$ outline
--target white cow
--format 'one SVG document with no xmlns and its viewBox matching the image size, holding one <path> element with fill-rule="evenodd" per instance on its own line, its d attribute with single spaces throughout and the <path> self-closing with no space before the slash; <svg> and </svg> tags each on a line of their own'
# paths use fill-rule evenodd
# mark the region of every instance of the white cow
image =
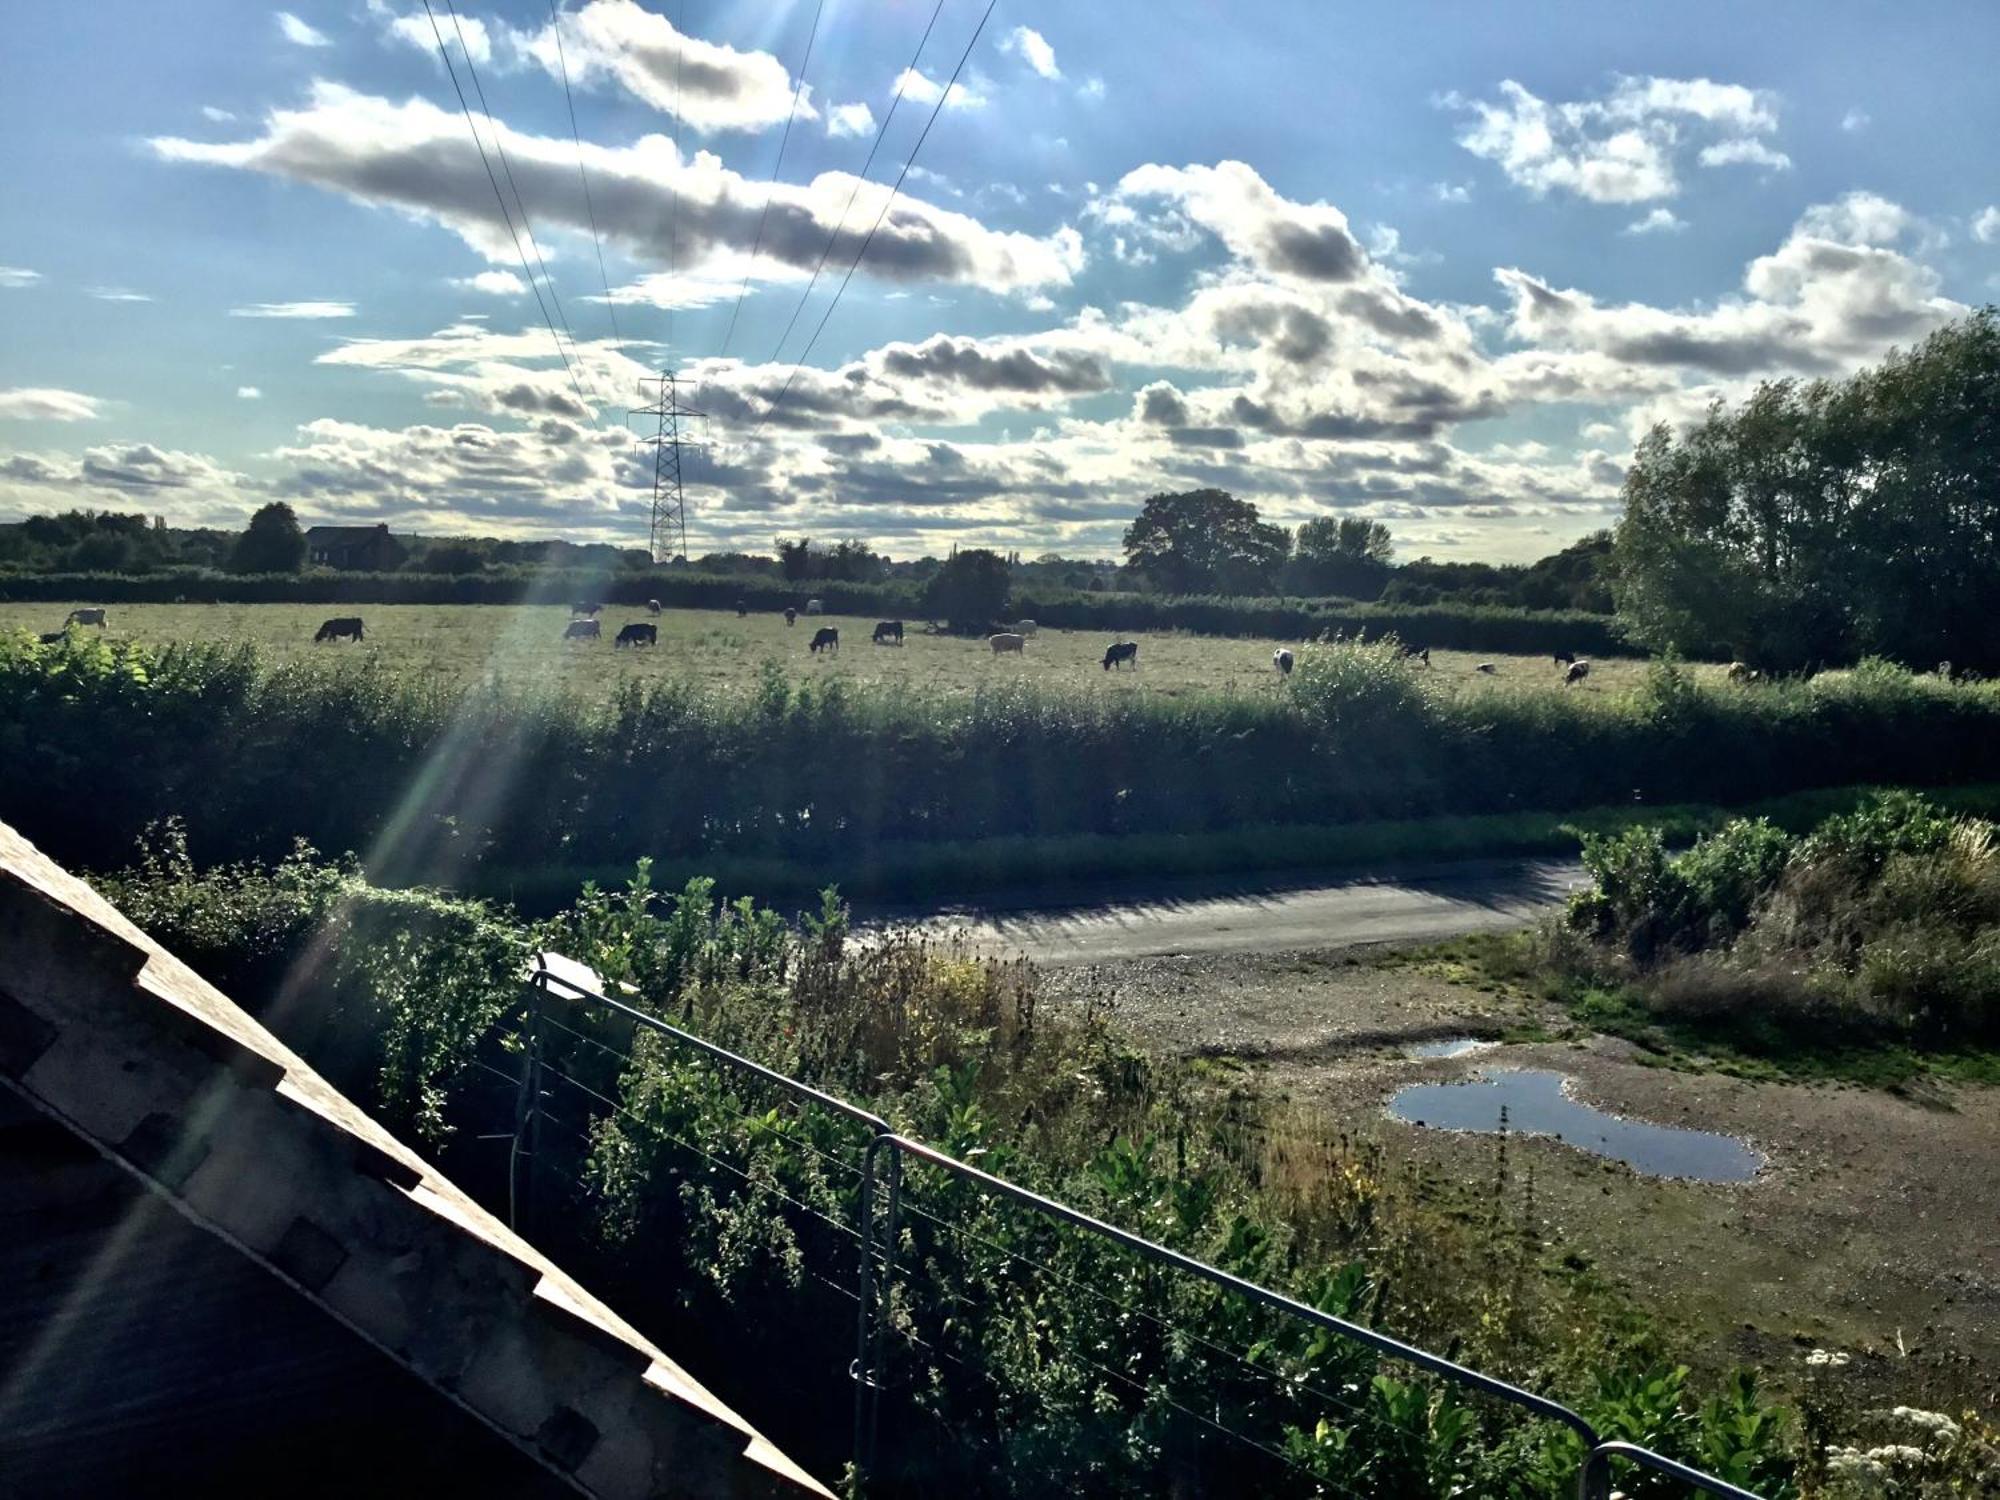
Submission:
<svg viewBox="0 0 2000 1500">
<path fill-rule="evenodd" d="M 96 608 L 81 608 L 73 610 L 66 619 L 65 626 L 69 624 L 89 625 L 104 627 L 106 623 L 106 609 L 100 607 Z"/>
<path fill-rule="evenodd" d="M 1276 671 L 1282 676 L 1289 676 L 1295 664 L 1294 654 L 1288 649 L 1281 649 L 1274 652 L 1273 661 Z"/>
<path fill-rule="evenodd" d="M 1012 632 L 1027 637 L 1034 637 L 1038 631 L 1037 622 L 1031 619 L 1024 619 L 1014 623 L 1011 627 Z"/>
<path fill-rule="evenodd" d="M 811 599 L 806 602 L 805 613 L 810 616 L 823 615 L 823 602 L 818 599 Z"/>
<path fill-rule="evenodd" d="M 988 637 L 989 644 L 996 655 L 1008 652 L 1024 653 L 1025 637 L 1018 632 L 1001 632 Z"/>
</svg>

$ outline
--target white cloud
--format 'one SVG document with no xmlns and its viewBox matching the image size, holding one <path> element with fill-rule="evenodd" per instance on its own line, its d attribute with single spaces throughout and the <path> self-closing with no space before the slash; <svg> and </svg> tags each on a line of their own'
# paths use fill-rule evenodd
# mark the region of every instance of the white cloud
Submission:
<svg viewBox="0 0 2000 1500">
<path fill-rule="evenodd" d="M 432 18 L 418 12 L 394 17 L 389 22 L 387 33 L 392 39 L 403 42 L 435 60 L 439 36 L 445 39 L 448 52 L 452 43 L 459 42 L 476 67 L 491 65 L 495 52 L 492 33 L 486 23 L 474 16 L 461 12 L 454 18 L 448 15 L 438 16 L 434 30 Z"/>
<path fill-rule="evenodd" d="M 1866 129 L 1872 122 L 1871 116 L 1865 111 L 1857 107 L 1848 109 L 1843 116 L 1839 127 L 1847 133 L 1856 133 Z"/>
<path fill-rule="evenodd" d="M 1058 80 L 1062 77 L 1053 48 L 1039 32 L 1023 25 L 1015 27 L 1000 39 L 998 46 L 1001 53 L 1017 56 L 1034 72 L 1045 79 Z"/>
<path fill-rule="evenodd" d="M 239 399 L 250 400 L 256 400 L 261 399 L 263 394 L 260 388 L 252 385 L 244 385 L 237 388 L 236 394 Z"/>
<path fill-rule="evenodd" d="M 101 286 L 86 289 L 86 295 L 98 300 L 120 303 L 146 303 L 154 300 L 151 296 L 132 289 L 113 286 Z"/>
<path fill-rule="evenodd" d="M 865 101 L 834 106 L 828 110 L 826 118 L 826 129 L 828 136 L 836 138 L 862 136 L 874 130 L 877 125 L 870 106 Z"/>
<path fill-rule="evenodd" d="M 1621 233 L 1627 235 L 1644 235 L 1658 233 L 1679 233 L 1688 227 L 1686 221 L 1677 217 L 1669 210 L 1663 207 L 1655 207 L 1647 215 L 1627 225 Z"/>
<path fill-rule="evenodd" d="M 70 422 L 97 419 L 103 415 L 101 400 L 84 394 L 57 388 L 0 388 L 0 419 Z"/>
<path fill-rule="evenodd" d="M 1792 165 L 1790 157 L 1761 141 L 1750 138 L 1736 138 L 1709 146 L 1700 151 L 1699 160 L 1702 165 L 1712 167 L 1737 164 L 1762 166 L 1772 170 L 1788 170 Z"/>
<path fill-rule="evenodd" d="M 1472 200 L 1472 190 L 1470 184 L 1455 184 L 1440 181 L 1432 184 L 1432 193 L 1436 200 L 1442 203 L 1456 205 L 1464 204 Z"/>
<path fill-rule="evenodd" d="M 1980 243 L 1993 243 L 2000 242 L 2000 205 L 1989 205 L 1973 218 L 1971 225 L 1971 233 Z"/>
<path fill-rule="evenodd" d="M 906 68 L 894 81 L 892 88 L 917 104 L 935 105 L 944 91 L 943 86 L 919 70 Z M 946 109 L 965 110 L 983 108 L 988 102 L 986 96 L 972 92 L 965 83 L 953 83 L 945 105 Z"/>
<path fill-rule="evenodd" d="M 1724 137 L 1701 152 L 1705 164 L 1750 160 L 1776 166 L 1782 155 L 1754 139 L 1777 129 L 1776 105 L 1769 95 L 1746 87 L 1707 80 L 1623 76 L 1599 99 L 1551 103 L 1512 80 L 1502 81 L 1498 102 L 1445 95 L 1438 103 L 1475 116 L 1457 138 L 1465 149 L 1498 165 L 1511 181 L 1537 195 L 1560 190 L 1600 203 L 1637 203 L 1672 197 L 1680 190 L 1674 160 L 1691 131 L 1712 131 Z"/>
<path fill-rule="evenodd" d="M 572 84 L 587 88 L 610 80 L 656 111 L 673 115 L 697 131 L 754 130 L 783 122 L 792 108 L 793 80 L 784 65 L 768 52 L 740 50 L 680 32 L 671 21 L 631 0 L 592 0 L 582 8 L 564 13 L 560 55 L 552 25 L 532 34 L 517 34 L 514 42 L 552 78 L 560 77 L 565 60 Z M 818 117 L 807 89 L 800 99 L 796 115 L 806 120 Z"/>
<path fill-rule="evenodd" d="M 1094 75 L 1085 80 L 1077 89 L 1078 97 L 1090 102 L 1100 102 L 1107 96 L 1107 87 L 1102 77 Z"/>
<path fill-rule="evenodd" d="M 286 41 L 299 46 L 311 48 L 323 48 L 331 45 L 329 38 L 294 14 L 286 11 L 278 11 L 274 18 L 281 33 Z"/>
<path fill-rule="evenodd" d="M 0 288 L 9 289 L 18 289 L 33 286 L 43 279 L 40 272 L 26 268 L 0 265 Z"/>
<path fill-rule="evenodd" d="M 521 296 L 529 292 L 529 286 L 517 273 L 503 269 L 490 269 L 466 277 L 450 278 L 450 284 L 462 290 L 493 296 Z"/>
<path fill-rule="evenodd" d="M 219 107 L 206 105 L 201 107 L 201 113 L 203 117 L 214 123 L 227 123 L 234 122 L 237 117 L 233 112 Z"/>
<path fill-rule="evenodd" d="M 853 255 L 890 196 L 886 183 L 860 184 L 846 172 L 829 172 L 805 184 L 748 182 L 707 151 L 685 158 L 673 142 L 651 134 L 626 147 L 584 146 L 598 228 L 607 239 L 638 259 L 700 273 L 725 256 L 749 251 L 760 218 L 764 226 L 758 275 L 781 276 L 816 264 L 836 224 L 843 225 L 831 248 L 833 264 Z M 514 249 L 462 117 L 420 98 L 398 104 L 321 81 L 304 108 L 274 111 L 259 138 L 226 144 L 159 138 L 150 144 L 162 159 L 264 172 L 433 219 L 451 229 L 498 267 L 514 259 Z M 870 243 L 866 270 L 889 281 L 958 281 L 1002 292 L 1068 282 L 1084 261 L 1080 237 L 1066 226 L 1042 238 L 990 229 L 975 219 L 903 194 Z M 577 184 L 577 147 L 569 136 L 531 136 L 491 122 L 489 135 L 504 141 L 515 182 L 539 231 L 589 232 Z"/>
<path fill-rule="evenodd" d="M 354 303 L 326 300 L 304 300 L 278 303 L 256 303 L 229 309 L 229 315 L 235 317 L 270 319 L 328 319 L 352 317 L 355 311 Z"/>
</svg>

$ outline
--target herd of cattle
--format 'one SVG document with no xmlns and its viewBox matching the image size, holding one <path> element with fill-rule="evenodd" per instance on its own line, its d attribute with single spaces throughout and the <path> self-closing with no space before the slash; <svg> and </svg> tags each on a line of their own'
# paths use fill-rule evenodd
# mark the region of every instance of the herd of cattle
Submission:
<svg viewBox="0 0 2000 1500">
<path fill-rule="evenodd" d="M 1035 620 L 1025 619 L 992 628 L 985 638 L 994 654 L 1025 654 L 1026 641 L 1039 631 Z M 565 640 L 601 640 L 600 601 L 573 602 L 563 636 Z M 314 635 L 315 643 L 348 639 L 365 641 L 364 619 L 356 616 L 326 618 Z M 625 623 L 614 638 L 614 647 L 658 646 L 658 626 L 650 621 Z M 40 635 L 43 644 L 61 643 L 71 625 L 107 626 L 107 611 L 102 607 L 73 609 L 61 630 Z M 1105 672 L 1124 665 L 1137 669 L 1139 642 L 1117 641 L 1106 648 L 1101 662 Z M 1591 663 L 1567 652 L 1556 652 L 1553 661 L 1564 669 L 1563 685 L 1572 687 L 1587 679 Z M 903 646 L 906 626 L 899 620 L 878 621 L 872 633 L 872 644 Z M 808 647 L 810 654 L 839 653 L 839 628 L 824 625 L 815 630 Z M 1272 655 L 1273 667 L 1280 677 L 1289 677 L 1297 663 L 1293 650 L 1279 647 Z M 1762 676 L 1742 663 L 1733 661 L 1726 672 L 1732 682 L 1756 682 Z M 1402 655 L 1432 665 L 1428 646 L 1403 642 Z M 807 617 L 824 614 L 823 600 L 810 599 L 803 608 Z M 1482 675 L 1496 675 L 1499 667 L 1493 662 L 1481 662 L 1474 669 Z M 788 606 L 782 611 L 788 627 L 795 625 L 800 611 Z M 657 617 L 663 608 L 659 600 L 647 600 L 647 612 Z M 749 615 L 748 605 L 739 598 L 735 607 L 739 618 Z M 1950 676 L 1950 663 L 1941 664 L 1940 674 Z"/>
</svg>

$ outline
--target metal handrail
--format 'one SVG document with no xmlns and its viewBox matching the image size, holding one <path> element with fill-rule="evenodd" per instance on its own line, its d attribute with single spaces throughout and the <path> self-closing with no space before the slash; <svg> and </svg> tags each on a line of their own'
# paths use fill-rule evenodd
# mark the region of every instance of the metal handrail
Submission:
<svg viewBox="0 0 2000 1500">
<path fill-rule="evenodd" d="M 1735 1500 L 1762 1500 L 1755 1493 L 1709 1475 L 1635 1444 L 1615 1440 L 1597 1443 L 1587 1455 L 1579 1475 L 1578 1500 L 1596 1500 L 1609 1493 L 1612 1458 L 1622 1458 L 1667 1476 L 1708 1494 Z"/>
<path fill-rule="evenodd" d="M 753 1076 L 870 1130 L 860 1172 L 857 1338 L 853 1375 L 856 1386 L 854 1452 L 858 1479 L 872 1466 L 878 1387 L 875 1365 L 880 1329 L 875 1310 L 893 1266 L 902 1159 L 907 1156 L 956 1175 L 1037 1212 L 1108 1239 L 1134 1253 L 1323 1328 L 1339 1336 L 1568 1428 L 1583 1440 L 1587 1453 L 1578 1475 L 1579 1500 L 1601 1500 L 1609 1494 L 1611 1460 L 1619 1457 L 1726 1500 L 1761 1500 L 1757 1495 L 1635 1444 L 1603 1440 L 1585 1417 L 1565 1405 L 1317 1308 L 1169 1248 L 959 1160 L 923 1142 L 898 1134 L 882 1116 L 743 1056 L 547 967 L 538 954 L 530 989 L 546 996 L 552 984 Z M 880 1151 L 890 1151 L 885 1229 L 879 1237 L 881 1265 L 878 1277 L 874 1204 Z"/>
</svg>

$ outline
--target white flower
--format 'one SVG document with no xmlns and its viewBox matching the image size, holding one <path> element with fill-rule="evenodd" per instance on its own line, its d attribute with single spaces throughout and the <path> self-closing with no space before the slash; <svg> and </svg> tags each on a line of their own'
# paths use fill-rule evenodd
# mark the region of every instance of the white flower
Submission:
<svg viewBox="0 0 2000 1500">
<path fill-rule="evenodd" d="M 1947 1443 L 1956 1441 L 1960 1434 L 1959 1425 L 1946 1414 L 1905 1406 L 1899 1406 L 1893 1409 L 1892 1415 L 1918 1429 L 1942 1439 Z"/>
<path fill-rule="evenodd" d="M 1920 1467 L 1926 1463 L 1928 1456 L 1923 1449 L 1904 1444 L 1891 1444 L 1868 1450 L 1867 1458 L 1883 1464 Z"/>
<path fill-rule="evenodd" d="M 1850 1362 L 1850 1356 L 1845 1352 L 1815 1349 L 1806 1354 L 1805 1362 L 1808 1367 L 1843 1368 Z"/>
</svg>

